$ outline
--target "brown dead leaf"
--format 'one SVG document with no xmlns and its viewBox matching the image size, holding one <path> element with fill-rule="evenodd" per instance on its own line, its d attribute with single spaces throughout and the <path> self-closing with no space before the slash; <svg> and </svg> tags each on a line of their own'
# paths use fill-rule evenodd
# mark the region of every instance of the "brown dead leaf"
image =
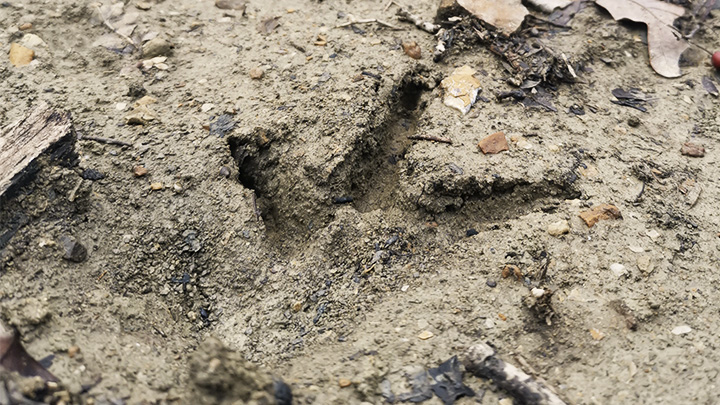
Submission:
<svg viewBox="0 0 720 405">
<path fill-rule="evenodd" d="M 607 10 L 615 20 L 627 19 L 637 22 L 645 23 L 648 28 L 648 44 L 650 64 L 655 71 L 662 76 L 670 78 L 681 76 L 682 72 L 679 66 L 679 60 L 681 55 L 689 46 L 687 42 L 683 40 L 680 34 L 673 26 L 673 22 L 678 18 L 684 15 L 685 11 L 683 7 L 656 0 L 597 0 L 596 3 Z"/>
<path fill-rule="evenodd" d="M 457 0 L 458 4 L 476 17 L 497 28 L 498 30 L 507 35 L 511 34 L 519 28 L 528 12 L 528 10 L 522 4 L 521 0 L 507 0 L 503 1 L 491 0 Z"/>
</svg>

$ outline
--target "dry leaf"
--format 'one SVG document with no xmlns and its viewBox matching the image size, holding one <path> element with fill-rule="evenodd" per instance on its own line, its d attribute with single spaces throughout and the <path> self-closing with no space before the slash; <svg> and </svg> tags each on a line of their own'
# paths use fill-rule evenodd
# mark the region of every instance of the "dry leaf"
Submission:
<svg viewBox="0 0 720 405">
<path fill-rule="evenodd" d="M 528 2 L 532 5 L 536 7 L 544 12 L 549 13 L 553 12 L 556 8 L 563 8 L 571 4 L 574 0 L 529 0 Z"/>
<path fill-rule="evenodd" d="M 257 28 L 259 33 L 267 35 L 272 32 L 280 25 L 279 21 L 280 17 L 276 15 L 275 17 L 271 17 L 263 19 L 259 24 Z"/>
<path fill-rule="evenodd" d="M 647 24 L 648 30 L 648 43 L 650 64 L 655 71 L 662 76 L 669 78 L 678 77 L 682 74 L 679 65 L 680 56 L 689 46 L 673 26 L 673 22 L 678 18 L 684 15 L 685 10 L 683 7 L 655 0 L 597 0 L 596 3 L 607 10 L 615 20 L 626 19 Z"/>
<path fill-rule="evenodd" d="M 529 11 L 522 5 L 521 0 L 458 0 L 458 4 L 476 17 L 497 28 L 498 30 L 507 35 L 511 34 L 519 28 Z"/>
<path fill-rule="evenodd" d="M 17 334 L 13 334 L 0 332 L 0 367 L 11 372 L 17 372 L 21 375 L 27 377 L 32 377 L 37 376 L 46 381 L 58 381 L 57 378 L 48 371 L 28 354 L 24 348 Z"/>
</svg>

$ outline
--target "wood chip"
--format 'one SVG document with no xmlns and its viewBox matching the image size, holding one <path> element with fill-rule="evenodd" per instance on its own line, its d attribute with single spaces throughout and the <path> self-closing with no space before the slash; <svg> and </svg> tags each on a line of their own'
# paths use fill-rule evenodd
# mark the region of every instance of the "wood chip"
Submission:
<svg viewBox="0 0 720 405">
<path fill-rule="evenodd" d="M 67 150 L 66 158 L 70 159 L 74 151 L 75 133 L 69 112 L 54 110 L 46 103 L 42 102 L 37 105 L 26 117 L 1 129 L 0 130 L 0 195 L 6 192 L 9 187 L 25 178 L 23 174 L 28 166 L 40 155 L 54 145 L 67 144 L 55 150 Z"/>
</svg>

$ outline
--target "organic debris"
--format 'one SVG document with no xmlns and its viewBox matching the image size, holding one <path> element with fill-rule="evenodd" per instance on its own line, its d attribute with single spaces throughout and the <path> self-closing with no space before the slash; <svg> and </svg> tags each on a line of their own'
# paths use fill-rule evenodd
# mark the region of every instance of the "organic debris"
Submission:
<svg viewBox="0 0 720 405">
<path fill-rule="evenodd" d="M 552 296 L 554 292 L 548 289 L 538 288 L 533 288 L 530 295 L 523 297 L 523 301 L 526 307 L 540 320 L 545 322 L 548 326 L 552 326 L 552 318 L 555 313 L 555 311 L 552 305 Z"/>
<path fill-rule="evenodd" d="M 481 89 L 481 82 L 473 76 L 477 72 L 469 66 L 465 65 L 454 70 L 450 76 L 442 80 L 441 85 L 445 93 L 443 101 L 448 106 L 456 109 L 464 115 L 468 112 L 477 99 L 478 94 Z"/>
<path fill-rule="evenodd" d="M 669 78 L 680 77 L 682 73 L 679 64 L 680 56 L 689 46 L 674 26 L 674 21 L 686 13 L 683 7 L 658 0 L 597 0 L 596 3 L 607 10 L 615 20 L 627 19 L 647 24 L 647 36 L 650 64 L 655 71 L 662 76 Z"/>
<path fill-rule="evenodd" d="M 475 396 L 475 392 L 463 383 L 463 375 L 456 355 L 453 357 L 442 363 L 438 367 L 429 369 L 428 373 L 434 381 L 431 388 L 437 397 L 445 404 L 452 404 L 458 399 L 465 396 L 470 397 Z"/>
<path fill-rule="evenodd" d="M 457 0 L 458 4 L 479 19 L 491 25 L 503 34 L 508 36 L 519 29 L 529 11 L 522 5 L 521 0 L 507 0 L 503 1 L 489 0 Z"/>
<path fill-rule="evenodd" d="M 541 382 L 537 381 L 520 369 L 503 361 L 496 353 L 495 349 L 486 343 L 480 343 L 471 347 L 464 353 L 462 362 L 466 370 L 480 378 L 490 379 L 501 388 L 505 390 L 516 399 L 515 403 L 524 404 L 565 405 L 563 401 L 550 389 Z"/>
<path fill-rule="evenodd" d="M 638 89 L 634 88 L 630 88 L 627 92 L 621 88 L 617 88 L 612 90 L 612 94 L 616 97 L 617 100 L 611 100 L 612 103 L 625 106 L 631 107 L 643 112 L 647 112 L 647 109 L 643 105 L 648 99 L 646 95 Z"/>
<path fill-rule="evenodd" d="M 712 79 L 708 76 L 703 76 L 702 80 L 702 84 L 704 88 L 708 93 L 714 97 L 718 97 L 720 95 L 717 88 L 712 81 Z"/>
</svg>

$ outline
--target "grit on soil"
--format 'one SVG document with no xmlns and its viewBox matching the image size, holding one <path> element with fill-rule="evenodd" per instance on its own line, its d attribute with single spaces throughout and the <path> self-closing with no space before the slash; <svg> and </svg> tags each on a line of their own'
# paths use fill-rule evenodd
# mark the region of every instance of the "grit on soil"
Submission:
<svg viewBox="0 0 720 405">
<path fill-rule="evenodd" d="M 50 368 L 77 401 L 151 403 L 210 401 L 206 392 L 226 390 L 228 403 L 252 394 L 228 389 L 233 383 L 203 373 L 218 357 L 232 362 L 246 379 L 257 367 L 281 378 L 291 387 L 296 403 L 383 403 L 388 384 L 395 394 L 411 391 L 407 377 L 444 361 L 478 341 L 492 342 L 501 357 L 546 381 L 568 404 L 716 403 L 720 374 L 720 285 L 717 202 L 720 196 L 718 100 L 704 91 L 700 78 L 713 74 L 705 56 L 678 79 L 662 79 L 649 68 L 642 26 L 620 25 L 592 4 L 570 21 L 571 30 L 540 31 L 543 42 L 586 66 L 577 83 L 559 85 L 552 98 L 557 113 L 494 97 L 513 88 L 500 58 L 481 46 L 457 46 L 439 64 L 432 61 L 435 37 L 395 18 L 385 1 L 250 1 L 245 12 L 218 9 L 211 0 L 179 0 L 126 4 L 120 18 L 136 18 L 134 36 L 155 32 L 173 46 L 165 60 L 142 66 L 143 57 L 98 20 L 93 2 L 73 0 L 15 0 L 0 5 L 2 55 L 29 33 L 45 41 L 34 45 L 35 62 L 19 69 L 0 57 L 0 117 L 3 124 L 16 121 L 41 99 L 73 114 L 80 164 L 69 168 L 48 163 L 0 207 L 0 313 L 4 322 L 18 329 L 29 352 L 36 358 L 55 355 Z M 484 96 L 465 117 L 443 105 L 439 81 L 462 64 L 477 69 Z M 646 113 L 610 102 L 614 88 L 638 88 L 649 97 Z M 588 227 L 578 214 L 604 202 L 618 207 L 623 216 Z M 465 381 L 489 405 L 508 396 L 489 382 L 465 374 Z M 484 155 L 475 145 L 486 136 L 500 130 L 510 139 L 508 152 Z M 73 236 L 88 248 L 88 258 L 80 263 L 63 260 L 61 237 Z M 693 40 L 703 48 L 718 49 L 716 18 L 711 18 Z M 536 312 L 525 304 L 536 286 L 553 291 L 551 307 Z M 144 95 L 157 100 L 141 108 L 146 125 L 126 125 L 126 117 Z M 352 17 L 386 19 L 401 30 L 371 23 L 337 29 Z M 706 147 L 702 159 L 681 155 L 681 146 L 689 141 Z M 415 13 L 432 20 L 437 2 L 424 0 L 415 3 Z M 399 43 L 418 42 L 423 59 L 408 58 Z M 275 16 L 279 25 L 267 35 L 257 31 L 258 23 Z M 414 134 L 451 138 L 452 144 L 407 139 Z M 569 233 L 552 236 L 547 227 L 567 220 Z M 523 272 L 521 280 L 500 275 L 507 264 Z M 101 143 L 81 136 L 115 139 L 128 146 Z M 105 176 L 97 181 L 80 175 L 89 168 Z M 269 377 L 257 375 L 258 390 L 268 389 Z M 352 203 L 334 204 L 333 198 L 352 196 Z M 134 176 L 135 166 L 144 166 L 149 174 Z M 459 399 L 458 404 L 476 403 L 477 397 Z"/>
</svg>

